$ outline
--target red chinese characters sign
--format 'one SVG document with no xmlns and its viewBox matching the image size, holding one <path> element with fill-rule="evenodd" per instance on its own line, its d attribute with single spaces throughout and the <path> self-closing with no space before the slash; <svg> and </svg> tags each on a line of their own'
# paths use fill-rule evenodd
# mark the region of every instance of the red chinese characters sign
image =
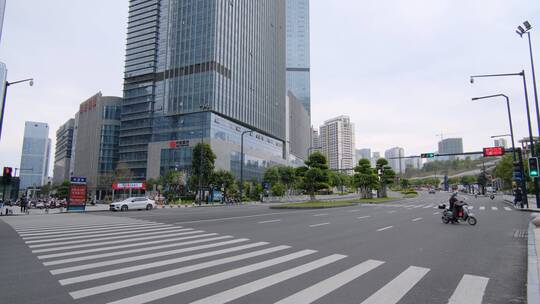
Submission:
<svg viewBox="0 0 540 304">
<path fill-rule="evenodd" d="M 484 157 L 488 157 L 501 156 L 505 154 L 505 148 L 503 147 L 487 147 L 489 148 L 484 148 L 483 151 Z"/>
</svg>

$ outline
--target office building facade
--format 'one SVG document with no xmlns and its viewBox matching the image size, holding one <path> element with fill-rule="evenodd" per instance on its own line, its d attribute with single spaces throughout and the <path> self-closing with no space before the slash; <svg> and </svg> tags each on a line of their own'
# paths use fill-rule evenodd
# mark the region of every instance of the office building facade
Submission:
<svg viewBox="0 0 540 304">
<path fill-rule="evenodd" d="M 309 7 L 309 0 L 286 0 L 286 46 L 287 92 L 292 92 L 303 105 L 309 115 L 311 115 L 310 71 L 310 40 Z"/>
<path fill-rule="evenodd" d="M 405 173 L 406 166 L 405 164 L 405 160 L 403 157 L 405 156 L 404 151 L 404 149 L 400 147 L 395 147 L 385 151 L 385 157 L 389 163 L 389 164 L 396 173 L 401 174 Z"/>
<path fill-rule="evenodd" d="M 438 153 L 440 154 L 444 154 L 463 153 L 463 142 L 462 138 L 449 138 L 441 140 L 438 144 Z M 459 156 L 442 156 L 437 158 L 439 159 L 437 160 L 451 160 L 459 158 Z"/>
<path fill-rule="evenodd" d="M 322 153 L 326 156 L 330 168 L 336 170 L 345 170 L 354 168 L 355 160 L 355 137 L 354 124 L 350 122 L 350 118 L 347 116 L 340 116 L 326 121 L 320 128 L 320 138 L 319 138 L 322 148 Z"/>
<path fill-rule="evenodd" d="M 75 120 L 72 118 L 62 125 L 56 132 L 56 142 L 55 157 L 53 173 L 53 184 L 60 184 L 64 181 L 70 178 L 73 141 L 74 134 Z"/>
<path fill-rule="evenodd" d="M 21 161 L 19 170 L 20 172 L 20 188 L 21 190 L 29 188 L 38 188 L 47 183 L 51 146 L 51 141 L 49 137 L 49 127 L 47 123 L 26 121 L 25 124 Z"/>
<path fill-rule="evenodd" d="M 253 145 L 246 148 L 246 166 L 262 174 L 266 161 L 262 156 L 268 154 L 275 155 L 276 148 L 281 149 L 279 160 L 285 163 L 286 113 L 286 90 L 285 47 L 286 41 L 285 0 L 268 1 L 162 0 L 131 0 L 129 7 L 128 33 L 120 137 L 120 162 L 126 164 L 134 174 L 134 179 L 143 180 L 174 169 L 182 168 L 191 169 L 191 149 L 200 140 L 211 144 L 217 157 L 216 166 L 223 169 L 230 169 L 238 176 L 241 131 L 250 130 L 258 141 L 250 141 Z"/>
<path fill-rule="evenodd" d="M 286 110 L 287 116 L 287 136 L 286 141 L 288 148 L 289 161 L 293 164 L 302 165 L 302 160 L 306 160 L 309 148 L 310 148 L 310 134 L 311 130 L 310 125 L 310 118 L 308 113 L 301 101 L 290 91 L 287 93 L 287 106 Z"/>
<path fill-rule="evenodd" d="M 74 137 L 72 150 L 71 175 L 77 177 L 86 177 L 89 194 L 94 198 L 101 201 L 108 193 L 111 189 L 112 178 L 118 162 L 118 153 L 120 122 L 120 115 L 122 99 L 119 97 L 103 96 L 101 92 L 96 94 L 80 104 L 79 111 L 76 113 L 74 123 Z"/>
<path fill-rule="evenodd" d="M 363 148 L 365 149 L 356 149 L 356 160 L 358 161 L 362 159 L 366 159 L 371 161 L 372 156 L 371 153 L 371 149 L 367 148 Z"/>
</svg>

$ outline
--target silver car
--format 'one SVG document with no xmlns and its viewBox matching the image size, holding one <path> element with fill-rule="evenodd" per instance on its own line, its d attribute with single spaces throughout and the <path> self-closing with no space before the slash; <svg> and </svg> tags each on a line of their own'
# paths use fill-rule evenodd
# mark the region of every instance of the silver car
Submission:
<svg viewBox="0 0 540 304">
<path fill-rule="evenodd" d="M 156 207 L 155 201 L 145 197 L 132 197 L 122 201 L 113 203 L 110 204 L 110 211 L 118 211 L 139 210 L 151 210 Z"/>
</svg>

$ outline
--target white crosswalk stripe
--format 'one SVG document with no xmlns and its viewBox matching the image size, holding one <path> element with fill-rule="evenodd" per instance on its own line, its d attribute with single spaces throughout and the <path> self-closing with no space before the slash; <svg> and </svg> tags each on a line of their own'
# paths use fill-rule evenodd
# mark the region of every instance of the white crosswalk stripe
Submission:
<svg viewBox="0 0 540 304">
<path fill-rule="evenodd" d="M 497 207 L 493 206 L 490 208 L 495 211 L 499 210 L 498 209 Z"/>
<path fill-rule="evenodd" d="M 379 260 L 364 260 L 345 268 L 338 266 L 350 259 L 341 254 L 322 255 L 315 250 L 302 248 L 294 249 L 290 246 L 240 238 L 154 222 L 130 219 L 117 226 L 104 216 L 100 222 L 93 216 L 87 220 L 62 230 L 61 226 L 48 226 L 52 233 L 42 232 L 36 224 L 30 232 L 19 232 L 21 237 L 74 300 L 82 299 L 92 303 L 132 304 L 168 300 L 177 303 L 184 292 L 213 284 L 218 288 L 207 288 L 212 291 L 190 301 L 194 304 L 228 303 L 286 282 L 303 282 L 294 278 L 314 272 L 323 276 L 313 283 L 302 283 L 289 294 L 281 292 L 276 299 L 258 299 L 258 303 L 274 302 L 280 304 L 305 304 L 323 301 L 327 303 L 339 303 L 331 297 L 358 284 L 362 285 L 364 280 L 372 280 L 378 267 L 391 265 Z M 377 290 L 366 290 L 356 296 L 364 300 L 361 304 L 395 304 L 402 300 L 411 290 L 424 287 L 419 283 L 431 269 L 414 266 L 405 266 L 396 270 L 395 277 L 387 282 L 381 282 L 383 287 Z M 458 281 L 448 304 L 481 304 L 489 279 L 467 274 Z M 253 276 L 253 280 L 243 281 L 227 289 L 219 289 L 219 281 L 242 280 L 244 276 Z M 385 207 L 432 208 L 434 204 L 406 206 L 394 204 Z M 161 284 L 156 288 L 140 291 L 136 288 L 152 282 Z M 384 231 L 394 228 L 389 225 L 376 231 Z M 409 220 L 420 223 L 422 217 Z M 287 262 L 287 267 L 273 267 Z M 20 231 L 29 231 L 21 224 Z M 262 223 L 276 222 L 275 218 Z M 316 227 L 330 223 L 311 225 Z M 356 218 L 367 219 L 370 215 Z M 185 275 L 190 279 L 181 279 Z M 505 206 L 506 211 L 512 210 Z"/>
<path fill-rule="evenodd" d="M 485 210 L 485 206 L 481 206 L 480 208 L 479 206 L 479 210 Z"/>
<path fill-rule="evenodd" d="M 362 302 L 362 304 L 395 304 L 419 282 L 429 271 L 430 269 L 412 266 L 406 270 L 399 275 L 372 295 L 369 298 Z"/>
<path fill-rule="evenodd" d="M 514 211 L 509 207 L 504 207 L 504 210 L 509 211 Z"/>
<path fill-rule="evenodd" d="M 484 277 L 469 275 L 464 275 L 454 292 L 448 303 L 449 304 L 481 304 L 484 294 L 487 285 L 490 279 Z"/>
</svg>

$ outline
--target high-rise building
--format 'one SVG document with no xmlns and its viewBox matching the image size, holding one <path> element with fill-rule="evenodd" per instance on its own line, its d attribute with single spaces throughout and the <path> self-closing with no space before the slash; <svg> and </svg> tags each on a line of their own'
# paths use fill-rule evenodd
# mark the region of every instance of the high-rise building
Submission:
<svg viewBox="0 0 540 304">
<path fill-rule="evenodd" d="M 379 152 L 373 152 L 372 154 L 371 163 L 372 167 L 375 167 L 376 165 L 377 160 L 381 158 L 381 153 Z"/>
<path fill-rule="evenodd" d="M 423 162 L 421 158 L 408 158 L 406 159 L 405 160 L 405 170 L 408 168 L 417 169 L 421 169 L 423 166 Z"/>
<path fill-rule="evenodd" d="M 405 173 L 406 166 L 405 164 L 405 160 L 403 157 L 405 156 L 404 151 L 404 149 L 400 147 L 395 147 L 385 151 L 385 157 L 389 163 L 389 164 L 396 173 L 401 174 Z"/>
<path fill-rule="evenodd" d="M 362 159 L 366 159 L 371 160 L 372 156 L 371 153 L 371 149 L 367 148 L 363 149 L 356 149 L 356 159 L 357 161 Z"/>
<path fill-rule="evenodd" d="M 330 169 L 350 169 L 354 168 L 355 158 L 355 137 L 354 124 L 350 122 L 350 118 L 347 116 L 340 116 L 326 121 L 320 128 L 320 141 L 322 148 L 322 152 L 327 158 Z"/>
<path fill-rule="evenodd" d="M 448 139 L 444 139 L 438 143 L 438 153 L 440 154 L 444 154 L 463 153 L 463 142 L 462 138 L 446 138 Z M 452 160 L 458 158 L 458 156 L 441 156 L 443 157 L 438 157 L 439 160 Z"/>
<path fill-rule="evenodd" d="M 53 173 L 53 184 L 59 184 L 66 180 L 69 180 L 71 171 L 70 169 L 72 154 L 74 131 L 75 120 L 72 118 L 62 125 L 56 132 L 56 142 L 55 159 Z"/>
<path fill-rule="evenodd" d="M 497 147 L 502 147 L 506 148 L 507 146 L 507 140 L 503 138 L 499 138 L 501 139 L 495 139 L 494 142 L 494 146 Z"/>
<path fill-rule="evenodd" d="M 287 95 L 287 117 L 288 121 L 287 128 L 287 137 L 286 141 L 288 148 L 289 160 L 301 166 L 303 162 L 300 160 L 306 160 L 308 151 L 310 147 L 310 134 L 311 130 L 310 125 L 310 117 L 304 106 L 290 90 Z"/>
<path fill-rule="evenodd" d="M 74 137 L 72 151 L 73 149 L 71 165 L 72 176 L 87 178 L 87 186 L 91 196 L 99 200 L 103 199 L 111 189 L 112 177 L 118 161 L 118 150 L 120 123 L 120 113 L 122 99 L 118 97 L 103 96 L 101 91 L 80 104 L 79 110 L 75 116 Z"/>
<path fill-rule="evenodd" d="M 26 121 L 25 126 L 21 160 L 20 169 L 20 189 L 40 187 L 46 183 L 48 175 L 51 144 L 51 140 L 49 138 L 49 127 L 47 123 Z"/>
<path fill-rule="evenodd" d="M 162 0 L 130 0 L 124 86 L 124 99 L 122 105 L 122 125 L 120 133 L 120 161 L 130 168 L 136 179 L 159 176 L 170 170 L 185 170 L 189 172 L 191 168 L 192 148 L 201 140 L 210 144 L 216 155 L 216 167 L 231 171 L 237 175 L 240 167 L 240 150 L 241 134 L 245 131 L 254 131 L 245 135 L 245 177 L 261 176 L 262 171 L 272 163 L 285 162 L 286 114 L 286 29 L 285 0 L 268 1 Z"/>
<path fill-rule="evenodd" d="M 1 42 L 3 26 L 3 23 L 5 14 L 6 0 L 0 0 L 0 42 Z"/>
<path fill-rule="evenodd" d="M 321 146 L 320 139 L 319 131 L 318 130 L 311 127 L 311 138 L 310 153 L 311 153 L 315 151 L 320 151 Z"/>
<path fill-rule="evenodd" d="M 309 11 L 309 0 L 286 0 L 286 48 L 287 90 L 293 93 L 304 106 L 309 115 L 311 114 L 310 73 L 310 34 Z"/>
</svg>

